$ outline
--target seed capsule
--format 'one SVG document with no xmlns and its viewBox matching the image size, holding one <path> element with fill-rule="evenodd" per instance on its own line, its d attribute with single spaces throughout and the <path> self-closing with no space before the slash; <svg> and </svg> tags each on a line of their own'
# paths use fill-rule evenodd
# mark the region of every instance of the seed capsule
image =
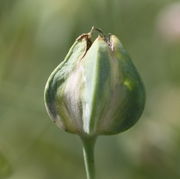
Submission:
<svg viewBox="0 0 180 179">
<path fill-rule="evenodd" d="M 126 130 L 135 124 L 140 117 L 144 108 L 145 98 L 145 93 L 143 85 L 139 75 L 128 54 L 117 37 L 114 35 L 110 35 L 106 36 L 102 34 L 96 38 L 93 43 L 91 39 L 91 33 L 81 35 L 75 42 L 71 48 L 64 61 L 58 65 L 58 67 L 53 71 L 48 80 L 45 89 L 45 102 L 47 110 L 51 118 L 59 127 L 64 129 L 69 132 L 78 134 L 78 135 L 82 136 L 86 135 L 91 136 L 111 134 L 116 134 Z"/>
</svg>

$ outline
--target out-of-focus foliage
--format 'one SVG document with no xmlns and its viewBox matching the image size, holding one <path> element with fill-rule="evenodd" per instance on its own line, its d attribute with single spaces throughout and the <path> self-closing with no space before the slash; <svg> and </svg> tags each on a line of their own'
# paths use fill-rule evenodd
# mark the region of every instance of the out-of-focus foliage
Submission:
<svg viewBox="0 0 180 179">
<path fill-rule="evenodd" d="M 43 92 L 45 83 L 50 73 L 63 59 L 71 45 L 77 36 L 84 32 L 88 32 L 92 25 L 117 35 L 125 45 L 141 75 L 145 84 L 147 96 L 147 103 L 143 116 L 135 127 L 128 131 L 117 136 L 99 137 L 96 148 L 97 179 L 157 179 L 161 178 L 168 179 L 180 179 L 180 173 L 179 167 L 180 163 L 180 80 L 180 34 L 180 23 L 175 20 L 179 13 L 168 16 L 172 8 L 180 5 L 174 0 L 103 0 L 12 0 L 0 0 L 0 7 L 0 178 L 19 179 L 70 179 L 80 179 L 85 177 L 81 147 L 78 137 L 66 133 L 60 130 L 50 121 L 43 104 Z M 175 28 L 161 29 L 165 22 L 169 23 Z M 168 29 L 173 30 L 169 33 Z"/>
</svg>

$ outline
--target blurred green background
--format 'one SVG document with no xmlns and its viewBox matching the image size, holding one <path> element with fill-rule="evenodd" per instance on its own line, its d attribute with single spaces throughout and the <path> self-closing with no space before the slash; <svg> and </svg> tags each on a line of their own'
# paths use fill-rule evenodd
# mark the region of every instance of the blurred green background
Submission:
<svg viewBox="0 0 180 179">
<path fill-rule="evenodd" d="M 63 59 L 73 42 L 81 33 L 88 32 L 93 24 L 107 32 L 111 32 L 119 37 L 130 54 L 135 65 L 140 73 L 146 87 L 147 101 L 144 113 L 137 125 L 128 131 L 119 135 L 106 137 L 99 137 L 96 147 L 96 161 L 97 179 L 180 179 L 180 173 L 180 50 L 180 1 L 165 0 L 48 0 L 0 0 L 0 179 L 85 179 L 85 174 L 82 153 L 81 142 L 77 136 L 66 133 L 55 126 L 50 120 L 45 110 L 43 99 L 43 92 L 46 81 L 50 73 Z"/>
</svg>

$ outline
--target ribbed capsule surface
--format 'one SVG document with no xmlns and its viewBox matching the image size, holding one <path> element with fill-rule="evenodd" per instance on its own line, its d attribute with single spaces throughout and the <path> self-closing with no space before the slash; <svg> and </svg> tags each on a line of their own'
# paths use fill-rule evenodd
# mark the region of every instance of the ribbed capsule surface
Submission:
<svg viewBox="0 0 180 179">
<path fill-rule="evenodd" d="M 143 85 L 139 75 L 128 54 L 117 37 L 114 35 L 110 35 L 106 37 L 98 36 L 93 43 L 88 36 L 82 37 L 75 41 L 64 61 L 58 65 L 58 67 L 53 71 L 48 80 L 45 89 L 45 102 L 47 110 L 52 120 L 61 128 L 69 132 L 81 135 L 88 135 L 90 136 L 108 134 L 115 134 L 124 131 L 134 125 L 141 115 L 144 108 L 145 98 L 145 93 Z"/>
</svg>

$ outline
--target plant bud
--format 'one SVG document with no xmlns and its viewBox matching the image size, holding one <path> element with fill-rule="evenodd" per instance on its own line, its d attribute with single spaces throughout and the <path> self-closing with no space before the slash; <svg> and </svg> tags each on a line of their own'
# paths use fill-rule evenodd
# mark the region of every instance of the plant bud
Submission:
<svg viewBox="0 0 180 179">
<path fill-rule="evenodd" d="M 135 124 L 140 117 L 144 108 L 145 98 L 145 93 L 143 85 L 139 75 L 128 54 L 117 37 L 114 35 L 110 35 L 106 36 L 101 33 L 93 42 L 91 36 L 91 32 L 80 36 L 75 42 L 69 51 L 63 62 L 53 71 L 48 80 L 45 89 L 45 100 L 46 108 L 52 120 L 61 128 L 62 128 L 68 132 L 75 133 L 81 136 L 91 136 L 111 134 L 116 134 L 126 130 Z"/>
</svg>

